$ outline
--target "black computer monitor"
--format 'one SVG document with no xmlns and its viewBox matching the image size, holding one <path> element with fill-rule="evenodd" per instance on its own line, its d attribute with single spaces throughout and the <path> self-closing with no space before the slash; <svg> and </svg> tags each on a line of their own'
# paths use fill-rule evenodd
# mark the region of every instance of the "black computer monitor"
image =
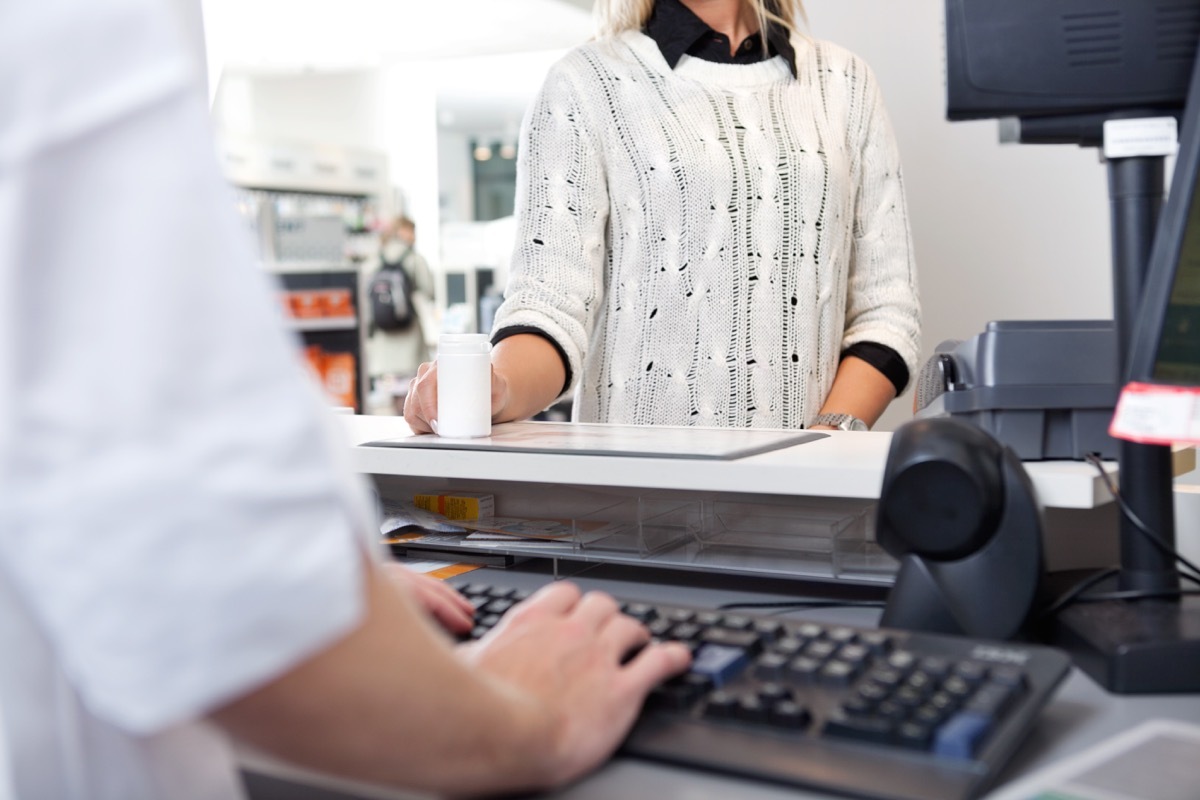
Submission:
<svg viewBox="0 0 1200 800">
<path fill-rule="evenodd" d="M 1187 105 L 1170 193 L 1160 219 L 1150 258 L 1133 340 L 1130 347 L 1127 377 L 1130 381 L 1200 387 L 1200 179 L 1200 86 L 1196 86 Z"/>
<path fill-rule="evenodd" d="M 1196 384 L 1200 325 L 1190 337 L 1181 334 L 1183 320 L 1199 320 L 1197 301 L 1200 286 L 1200 203 L 1195 203 L 1200 163 L 1200 63 L 1195 59 L 1200 32 L 1200 0 L 946 0 L 947 112 L 948 119 L 1019 118 L 1019 142 L 1072 142 L 1087 146 L 1102 146 L 1106 121 L 1132 117 L 1174 116 L 1181 120 L 1181 143 L 1169 198 L 1163 206 L 1164 160 L 1161 156 L 1107 159 L 1112 220 L 1114 305 L 1118 343 L 1118 373 L 1140 380 L 1180 380 Z M 1087 600 L 1111 589 L 1112 600 L 1069 604 L 1055 616 L 1046 636 L 1070 650 L 1078 663 L 1110 690 L 1132 693 L 1200 691 L 1200 604 L 1182 594 L 1174 557 L 1173 470 L 1169 447 L 1122 441 L 1120 455 L 1121 492 L 1129 510 L 1120 523 L 1121 564 L 1110 584 L 1096 584 Z M 1157 544 L 1144 536 L 1143 526 L 1159 537 Z"/>
<path fill-rule="evenodd" d="M 1200 30 L 1200 1 L 1186 0 L 946 0 L 947 119 L 955 120 L 1099 113 L 1109 115 L 1126 109 L 1178 108 L 1186 94 Z"/>
</svg>

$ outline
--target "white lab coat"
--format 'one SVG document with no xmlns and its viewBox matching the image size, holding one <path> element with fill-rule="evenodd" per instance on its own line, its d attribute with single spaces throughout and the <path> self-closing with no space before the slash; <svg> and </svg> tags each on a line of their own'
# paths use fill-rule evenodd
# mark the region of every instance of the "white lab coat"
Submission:
<svg viewBox="0 0 1200 800">
<path fill-rule="evenodd" d="M 361 559 L 372 518 L 364 487 L 339 460 L 327 413 L 275 311 L 268 278 L 257 269 L 216 166 L 202 89 L 170 10 L 161 0 L 40 0 L 0 3 L 0 798 L 217 798 L 241 793 L 229 747 L 217 730 L 199 721 L 210 710 L 285 671 L 347 631 L 362 614 Z"/>
</svg>

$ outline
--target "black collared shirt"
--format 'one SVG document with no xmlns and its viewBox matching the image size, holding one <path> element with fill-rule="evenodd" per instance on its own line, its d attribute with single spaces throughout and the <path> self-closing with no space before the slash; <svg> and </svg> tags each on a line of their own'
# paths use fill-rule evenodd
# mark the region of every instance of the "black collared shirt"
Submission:
<svg viewBox="0 0 1200 800">
<path fill-rule="evenodd" d="M 714 31 L 679 0 L 657 0 L 644 30 L 656 43 L 669 66 L 673 69 L 684 54 L 711 62 L 741 64 L 752 63 L 764 60 L 761 33 L 751 34 L 739 46 L 737 52 L 731 55 L 729 38 L 724 34 Z M 768 56 L 782 55 L 789 65 L 792 73 L 796 77 L 795 51 L 784 28 L 768 23 L 767 38 Z"/>
</svg>

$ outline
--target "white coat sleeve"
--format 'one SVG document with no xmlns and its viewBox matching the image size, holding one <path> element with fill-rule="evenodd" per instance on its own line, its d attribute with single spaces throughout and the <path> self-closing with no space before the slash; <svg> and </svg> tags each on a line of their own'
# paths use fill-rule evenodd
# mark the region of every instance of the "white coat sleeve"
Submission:
<svg viewBox="0 0 1200 800">
<path fill-rule="evenodd" d="M 248 235 L 234 216 L 232 196 L 218 173 L 203 95 L 165 5 L 151 0 L 115 0 L 97 4 L 43 0 L 0 8 L 0 486 L 0 566 L 58 653 L 75 687 L 95 714 L 134 733 L 149 733 L 200 715 L 280 674 L 346 632 L 363 613 L 361 564 L 371 515 L 364 488 L 338 460 L 321 401 L 275 311 L 268 278 L 251 258 Z"/>
</svg>

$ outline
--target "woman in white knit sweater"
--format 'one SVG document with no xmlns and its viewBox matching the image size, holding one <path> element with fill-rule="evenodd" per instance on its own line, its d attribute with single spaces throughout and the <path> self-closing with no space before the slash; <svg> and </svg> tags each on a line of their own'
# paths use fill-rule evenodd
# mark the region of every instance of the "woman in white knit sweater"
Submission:
<svg viewBox="0 0 1200 800">
<path fill-rule="evenodd" d="M 518 235 L 507 293 L 493 326 L 493 411 L 496 422 L 527 418 L 574 390 L 576 420 L 600 422 L 745 427 L 868 428 L 906 384 L 918 358 L 920 314 L 899 155 L 874 76 L 863 61 L 840 47 L 798 34 L 795 23 L 803 12 L 796 0 L 598 0 L 602 34 L 555 64 L 523 125 L 518 175 Z M 405 417 L 418 432 L 436 427 L 436 367 L 424 365 L 409 394 Z"/>
</svg>

